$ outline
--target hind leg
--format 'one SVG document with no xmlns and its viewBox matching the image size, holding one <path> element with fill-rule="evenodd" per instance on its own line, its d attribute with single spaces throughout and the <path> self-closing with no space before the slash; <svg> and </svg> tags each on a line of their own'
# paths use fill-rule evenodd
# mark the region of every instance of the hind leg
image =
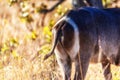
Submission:
<svg viewBox="0 0 120 80">
<path fill-rule="evenodd" d="M 89 64 L 90 58 L 91 57 L 90 53 L 89 53 L 86 51 L 81 51 L 80 54 L 77 55 L 75 63 L 76 69 L 75 73 L 74 80 L 84 80 Z"/>
<path fill-rule="evenodd" d="M 68 57 L 65 59 L 57 58 L 57 60 L 62 72 L 63 80 L 71 80 L 71 65 L 72 63 L 70 58 Z"/>
<path fill-rule="evenodd" d="M 77 55 L 75 62 L 75 71 L 74 80 L 79 80 L 79 78 L 81 75 L 80 69 L 81 71 L 80 67 L 81 65 L 79 63 L 79 59 Z M 81 80 L 81 79 L 80 78 L 80 80 Z"/>
<path fill-rule="evenodd" d="M 102 64 L 103 72 L 105 79 L 106 80 L 112 80 L 112 74 L 110 69 L 110 65 L 111 65 L 108 59 L 107 59 L 105 55 L 102 55 Z"/>
</svg>

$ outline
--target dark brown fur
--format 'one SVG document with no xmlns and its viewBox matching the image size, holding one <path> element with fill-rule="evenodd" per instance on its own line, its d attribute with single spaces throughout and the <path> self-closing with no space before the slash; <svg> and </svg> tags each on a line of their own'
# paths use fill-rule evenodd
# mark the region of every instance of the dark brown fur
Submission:
<svg viewBox="0 0 120 80">
<path fill-rule="evenodd" d="M 111 64 L 120 65 L 120 43 L 119 45 L 120 39 L 120 13 L 120 9 L 105 9 L 87 8 L 84 8 L 76 10 L 72 10 L 67 14 L 66 15 L 66 20 L 64 19 L 60 21 L 59 20 L 56 26 L 55 24 L 54 31 L 55 29 L 54 38 L 54 42 L 53 47 L 51 51 L 45 58 L 46 59 L 53 54 L 53 53 L 55 49 L 55 54 L 57 58 L 58 63 L 62 69 L 63 77 L 64 80 L 70 80 L 71 72 L 71 65 L 74 60 L 76 69 L 75 73 L 74 80 L 84 80 L 91 58 L 97 55 L 96 62 L 98 61 L 98 57 L 102 65 L 103 70 L 104 72 L 104 76 L 106 80 L 112 80 L 112 75 L 110 70 L 110 66 Z M 79 40 L 75 40 L 78 38 L 76 38 L 77 32 L 75 32 L 76 29 L 78 29 L 79 35 L 78 34 Z M 74 23 L 67 19 L 68 18 L 75 22 Z M 76 41 L 80 42 L 76 45 L 73 45 L 77 42 Z M 77 26 L 77 28 L 76 27 L 74 24 L 78 25 Z M 79 47 L 79 51 L 77 52 L 76 52 L 78 49 Z"/>
</svg>

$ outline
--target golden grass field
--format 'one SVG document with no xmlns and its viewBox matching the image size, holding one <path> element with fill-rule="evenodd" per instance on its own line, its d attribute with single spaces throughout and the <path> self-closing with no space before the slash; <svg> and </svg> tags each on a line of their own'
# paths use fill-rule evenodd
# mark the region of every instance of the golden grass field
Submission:
<svg viewBox="0 0 120 80">
<path fill-rule="evenodd" d="M 45 61 L 43 61 L 43 59 L 44 55 L 50 51 L 51 45 L 51 36 L 52 36 L 51 32 L 51 28 L 52 26 L 55 22 L 55 20 L 59 18 L 59 16 L 63 14 L 63 13 L 59 11 L 66 11 L 67 9 L 66 7 L 64 8 L 65 5 L 69 6 L 70 2 L 69 1 L 64 3 L 63 5 L 58 7 L 55 11 L 51 13 L 46 16 L 45 23 L 44 27 L 41 26 L 41 22 L 43 19 L 43 15 L 36 12 L 34 7 L 31 6 L 33 2 L 37 6 L 38 6 L 43 2 L 48 3 L 43 0 L 30 0 L 24 3 L 19 4 L 15 4 L 11 6 L 9 6 L 9 0 L 0 0 L 0 80 L 61 80 L 60 70 L 55 58 L 55 56 L 53 56 L 47 60 Z M 97 64 L 90 64 L 85 80 L 104 80 L 104 78 L 102 74 L 103 72 L 101 68 L 101 64 L 99 63 Z M 113 76 L 113 80 L 120 80 L 120 67 L 117 67 L 112 65 L 112 68 L 111 68 Z M 22 17 L 21 19 L 21 15 L 25 15 L 28 14 L 30 14 L 30 16 L 26 18 Z M 21 12 L 22 10 L 25 14 L 22 13 Z M 50 4 L 53 4 L 51 1 Z M 29 17 L 29 20 L 26 19 L 28 19 Z"/>
</svg>

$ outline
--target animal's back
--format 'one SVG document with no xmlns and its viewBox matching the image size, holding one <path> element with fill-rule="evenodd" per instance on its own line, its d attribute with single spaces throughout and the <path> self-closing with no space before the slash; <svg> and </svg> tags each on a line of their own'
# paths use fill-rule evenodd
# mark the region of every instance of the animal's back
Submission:
<svg viewBox="0 0 120 80">
<path fill-rule="evenodd" d="M 117 55 L 120 55 L 120 43 L 119 44 L 120 40 L 120 9 L 113 8 L 109 9 L 100 9 L 92 8 L 90 9 L 88 8 L 92 14 L 91 16 L 93 16 L 93 24 L 96 29 L 97 33 L 97 37 L 99 46 L 101 49 L 103 54 L 109 58 L 111 62 L 112 63 L 118 65 L 120 63 L 120 59 L 119 57 L 119 60 L 117 60 L 119 56 Z"/>
<path fill-rule="evenodd" d="M 69 12 L 67 16 L 72 18 L 78 26 L 80 33 L 81 31 L 84 32 L 88 32 L 88 35 L 94 39 L 92 40 L 98 41 L 95 43 L 98 43 L 99 47 L 101 47 L 103 53 L 108 56 L 111 60 L 111 61 L 116 61 L 114 60 L 116 57 L 118 53 L 119 55 L 120 48 L 119 50 L 120 43 L 119 45 L 120 39 L 120 9 L 112 8 L 105 9 L 101 9 L 85 7 L 86 8 L 81 8 L 77 10 L 73 10 Z M 112 62 L 114 63 L 116 62 Z"/>
</svg>

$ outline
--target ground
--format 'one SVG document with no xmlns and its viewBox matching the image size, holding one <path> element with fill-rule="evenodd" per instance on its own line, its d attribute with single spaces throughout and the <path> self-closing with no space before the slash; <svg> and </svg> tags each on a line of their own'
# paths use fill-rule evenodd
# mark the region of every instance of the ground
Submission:
<svg viewBox="0 0 120 80">
<path fill-rule="evenodd" d="M 70 6 L 70 2 L 69 1 L 60 6 L 54 11 L 46 15 L 44 26 L 41 26 L 41 22 L 43 19 L 43 14 L 38 13 L 36 9 L 37 8 L 38 9 L 42 2 L 45 2 L 47 4 L 52 5 L 56 2 L 50 2 L 43 0 L 35 0 L 33 1 L 31 0 L 11 5 L 10 7 L 10 3 L 9 0 L 4 0 L 0 0 L 0 9 L 1 7 L 0 14 L 0 80 L 61 80 L 60 69 L 58 65 L 57 64 L 55 56 L 53 56 L 47 60 L 45 61 L 43 61 L 43 59 L 44 55 L 50 51 L 51 47 L 51 37 L 52 39 L 51 28 L 52 26 L 59 17 L 64 14 L 61 11 L 65 12 L 68 8 L 66 8 Z M 102 71 L 100 63 L 96 64 L 90 64 L 86 77 L 86 80 L 104 80 L 104 78 L 102 74 L 103 71 Z M 112 65 L 112 68 L 111 68 L 113 76 L 113 80 L 120 80 L 120 67 L 117 67 Z M 49 8 L 51 6 L 47 7 Z"/>
</svg>

